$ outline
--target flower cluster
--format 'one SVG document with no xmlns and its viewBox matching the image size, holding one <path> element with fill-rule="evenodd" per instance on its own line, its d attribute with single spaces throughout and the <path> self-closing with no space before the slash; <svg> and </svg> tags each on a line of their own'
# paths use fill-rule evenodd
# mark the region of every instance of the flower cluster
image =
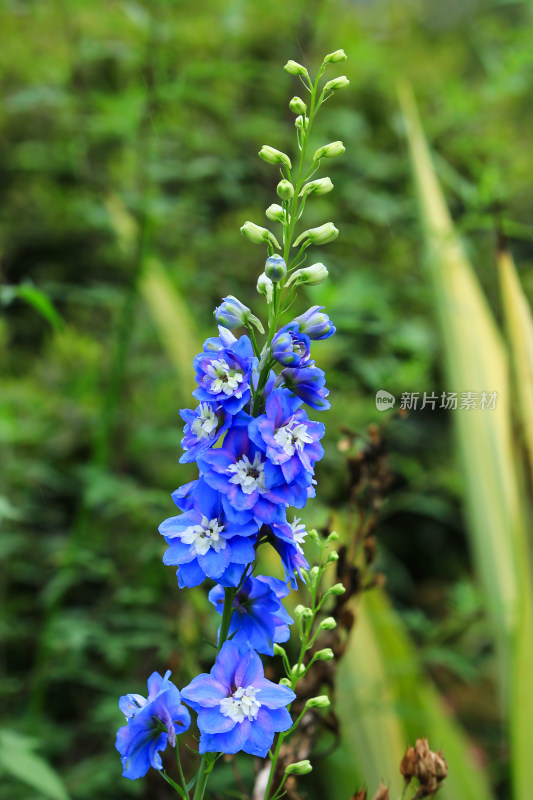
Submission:
<svg viewBox="0 0 533 800">
<path fill-rule="evenodd" d="M 209 754 L 244 752 L 265 758 L 277 734 L 284 735 L 294 726 L 288 708 L 295 698 L 294 685 L 305 670 L 304 663 L 279 685 L 265 679 L 260 654 L 272 656 L 289 635 L 293 620 L 281 603 L 301 576 L 314 575 L 304 555 L 305 527 L 292 509 L 302 509 L 315 494 L 315 466 L 323 455 L 324 424 L 310 418 L 306 407 L 318 411 L 329 409 L 325 375 L 312 358 L 313 341 L 330 338 L 336 330 L 322 306 L 315 306 L 285 323 L 299 285 L 321 283 L 329 274 L 322 262 L 305 267 L 306 248 L 332 241 L 339 234 L 332 222 L 301 232 L 292 242 L 296 225 L 309 198 L 332 190 L 330 178 L 310 180 L 323 161 L 345 151 L 340 141 L 321 146 L 306 165 L 306 148 L 313 120 L 322 103 L 347 82 L 345 78 L 327 82 L 319 94 L 321 77 L 327 65 L 346 58 L 342 50 L 326 56 L 314 84 L 303 66 L 291 61 L 285 67 L 289 73 L 299 75 L 310 94 L 310 105 L 294 97 L 289 106 L 294 111 L 300 164 L 294 171 L 289 156 L 265 144 L 259 153 L 262 159 L 281 168 L 281 179 L 276 190 L 282 203 L 269 206 L 266 217 L 282 225 L 283 254 L 273 252 L 281 247 L 273 232 L 247 221 L 240 232 L 252 242 L 267 244 L 267 259 L 256 289 L 268 301 L 266 326 L 236 297 L 228 295 L 214 312 L 219 335 L 208 338 L 193 363 L 197 386 L 193 394 L 199 405 L 179 412 L 184 422 L 181 463 L 196 462 L 199 477 L 171 494 L 178 511 L 158 526 L 167 546 L 163 563 L 176 567 L 179 588 L 198 586 L 207 580 L 215 583 L 208 598 L 222 618 L 218 634 L 218 654 L 210 674 L 202 673 L 180 692 L 169 679 L 154 672 L 148 683 L 148 699 L 129 694 L 119 702 L 128 723 L 119 730 L 116 745 L 122 757 L 125 777 L 134 779 L 144 775 L 150 766 L 162 771 L 160 752 L 190 725 L 189 714 L 182 701 L 197 713 L 200 753 L 209 765 Z M 270 544 L 279 555 L 285 580 L 255 573 L 258 547 Z M 200 769 L 194 798 L 202 796 L 209 769 Z M 176 791 L 189 796 L 184 783 Z M 300 634 L 307 630 L 307 622 L 299 625 Z M 256 334 L 265 336 L 260 347 Z M 300 654 L 307 651 L 308 635 Z M 299 249 L 291 258 L 291 245 Z"/>
</svg>

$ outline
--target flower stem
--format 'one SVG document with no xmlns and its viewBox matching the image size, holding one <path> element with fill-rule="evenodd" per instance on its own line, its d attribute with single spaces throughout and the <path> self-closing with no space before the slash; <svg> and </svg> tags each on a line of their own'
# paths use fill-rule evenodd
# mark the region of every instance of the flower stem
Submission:
<svg viewBox="0 0 533 800">
<path fill-rule="evenodd" d="M 233 612 L 233 599 L 237 590 L 229 586 L 229 588 L 225 588 L 225 597 L 221 624 L 220 629 L 218 649 L 219 651 L 226 640 L 227 640 Z"/>
<path fill-rule="evenodd" d="M 210 771 L 210 759 L 205 755 L 203 755 L 198 774 L 198 778 L 193 799 L 194 800 L 203 800 L 204 795 L 207 782 Z"/>
</svg>

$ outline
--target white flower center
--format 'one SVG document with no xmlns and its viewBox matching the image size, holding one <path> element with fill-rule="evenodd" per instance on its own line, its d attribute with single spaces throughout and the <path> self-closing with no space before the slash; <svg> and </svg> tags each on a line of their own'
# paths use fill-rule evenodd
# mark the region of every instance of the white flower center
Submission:
<svg viewBox="0 0 533 800">
<path fill-rule="evenodd" d="M 290 528 L 299 552 L 303 553 L 302 545 L 304 542 L 307 535 L 307 532 L 303 523 L 301 523 L 300 518 L 295 517 L 292 523 L 289 523 Z"/>
<path fill-rule="evenodd" d="M 200 440 L 207 438 L 211 438 L 216 431 L 218 426 L 218 419 L 212 408 L 207 404 L 200 404 L 200 413 L 193 421 L 191 427 L 194 434 Z"/>
<path fill-rule="evenodd" d="M 256 452 L 253 463 L 251 463 L 245 454 L 239 461 L 229 466 L 227 470 L 229 472 L 235 473 L 230 480 L 231 483 L 240 485 L 241 489 L 246 494 L 252 494 L 256 489 L 260 492 L 266 491 L 264 469 L 264 464 L 261 460 L 260 454 Z"/>
<path fill-rule="evenodd" d="M 211 391 L 217 394 L 221 392 L 229 396 L 234 394 L 238 397 L 243 393 L 237 391 L 244 378 L 241 372 L 231 368 L 224 359 L 214 359 L 210 364 L 207 370 L 207 374 L 212 378 L 211 387 Z"/>
<path fill-rule="evenodd" d="M 284 451 L 288 455 L 292 457 L 297 450 L 302 451 L 305 445 L 312 443 L 313 440 L 309 433 L 305 424 L 295 422 L 292 418 L 287 424 L 279 428 L 274 435 L 274 438 L 277 443 Z"/>
<path fill-rule="evenodd" d="M 226 548 L 226 540 L 220 536 L 224 529 L 224 525 L 219 525 L 218 519 L 214 518 L 210 520 L 203 516 L 200 524 L 187 528 L 181 535 L 181 541 L 185 544 L 193 545 L 196 555 L 205 555 L 212 547 L 217 553 Z"/>
<path fill-rule="evenodd" d="M 230 718 L 235 722 L 242 723 L 244 719 L 255 720 L 257 717 L 258 711 L 262 704 L 254 695 L 261 690 L 251 686 L 244 688 L 240 687 L 230 696 L 220 701 L 220 710 L 223 715 Z"/>
</svg>

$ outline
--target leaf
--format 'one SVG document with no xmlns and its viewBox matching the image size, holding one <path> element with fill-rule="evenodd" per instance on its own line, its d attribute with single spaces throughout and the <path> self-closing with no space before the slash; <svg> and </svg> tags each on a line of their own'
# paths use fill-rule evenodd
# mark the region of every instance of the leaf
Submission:
<svg viewBox="0 0 533 800">
<path fill-rule="evenodd" d="M 522 428 L 531 475 L 533 475 L 533 319 L 527 299 L 521 286 L 511 254 L 506 251 L 501 251 L 498 256 L 501 291 L 508 339 L 511 348 L 516 390 L 517 390 Z"/>
<path fill-rule="evenodd" d="M 149 257 L 140 284 L 140 290 L 147 304 L 163 345 L 180 379 L 180 397 L 189 402 L 190 394 L 194 387 L 194 378 L 191 373 L 191 363 L 201 348 L 195 324 L 184 301 L 162 266 L 155 257 Z"/>
<path fill-rule="evenodd" d="M 489 307 L 456 233 L 435 174 L 412 92 L 403 86 L 399 91 L 428 250 L 428 271 L 433 284 L 436 309 L 439 317 L 449 387 L 456 391 L 499 391 L 498 403 L 495 411 L 453 412 L 464 478 L 464 498 L 469 520 L 469 533 L 499 656 L 499 683 L 504 714 L 509 721 L 512 741 L 512 766 L 514 795 L 518 800 L 529 795 L 533 784 L 533 761 L 528 754 L 533 733 L 533 699 L 529 684 L 533 666 L 533 598 L 529 544 L 526 531 L 529 509 L 523 496 L 513 433 L 509 358 Z M 519 315 L 510 328 L 510 339 L 514 352 L 514 363 L 519 365 L 520 394 L 529 401 L 531 338 L 531 320 L 508 260 L 500 265 L 504 298 L 508 313 Z"/>
<path fill-rule="evenodd" d="M 44 759 L 33 752 L 35 741 L 13 731 L 0 730 L 0 767 L 10 775 L 25 783 L 51 800 L 69 800 L 69 796 L 60 777 L 48 764 Z"/>
<path fill-rule="evenodd" d="M 449 775 L 438 794 L 443 800 L 488 800 L 492 797 L 486 776 L 473 757 L 474 750 L 465 734 L 446 708 L 436 689 L 422 675 L 413 646 L 403 627 L 401 619 L 391 606 L 384 592 L 376 589 L 366 593 L 357 609 L 357 623 L 338 669 L 336 688 L 336 710 L 341 723 L 341 745 L 335 753 L 326 759 L 321 772 L 326 787 L 328 775 L 336 774 L 329 800 L 344 800 L 352 795 L 355 785 L 366 784 L 372 791 L 382 779 L 391 786 L 391 797 L 399 796 L 403 782 L 398 769 L 408 743 L 413 743 L 417 737 L 428 737 L 433 750 L 442 749 L 449 766 Z"/>
<path fill-rule="evenodd" d="M 64 326 L 64 320 L 57 311 L 49 298 L 44 292 L 28 282 L 16 287 L 16 294 L 18 298 L 24 301 L 33 307 L 39 314 L 46 319 L 55 330 L 61 330 Z"/>
</svg>

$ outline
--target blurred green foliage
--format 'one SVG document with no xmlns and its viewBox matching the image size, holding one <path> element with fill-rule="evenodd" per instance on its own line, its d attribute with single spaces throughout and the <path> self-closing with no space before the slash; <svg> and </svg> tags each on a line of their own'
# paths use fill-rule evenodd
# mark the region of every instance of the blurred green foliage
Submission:
<svg viewBox="0 0 533 800">
<path fill-rule="evenodd" d="M 326 256 L 331 282 L 313 289 L 299 302 L 325 304 L 340 333 L 315 351 L 332 391 L 325 459 L 318 472 L 319 497 L 308 509 L 309 521 L 321 525 L 345 499 L 345 463 L 337 445 L 342 427 L 361 432 L 384 419 L 373 403 L 375 391 L 443 391 L 442 352 L 421 257 L 421 241 L 395 89 L 398 76 L 412 82 L 459 232 L 466 233 L 479 279 L 499 315 L 494 231 L 502 230 L 512 244 L 527 295 L 533 293 L 531 227 L 533 12 L 528 2 L 409 0 L 299 2 L 226 0 L 128 2 L 7 0 L 0 6 L 0 304 L 0 658 L 3 728 L 40 744 L 38 752 L 57 768 L 73 798 L 168 797 L 158 775 L 134 784 L 122 779 L 113 743 L 120 717 L 115 700 L 125 691 L 140 691 L 152 669 L 172 668 L 179 685 L 198 671 L 198 659 L 209 663 L 216 624 L 202 590 L 178 593 L 173 570 L 162 567 L 157 523 L 172 512 L 170 490 L 194 477 L 194 467 L 178 466 L 179 407 L 189 403 L 192 374 L 189 356 L 212 329 L 212 308 L 229 292 L 252 304 L 263 255 L 238 235 L 245 218 L 261 223 L 275 186 L 275 172 L 256 157 L 262 143 L 289 149 L 293 133 L 287 101 L 298 89 L 281 67 L 289 57 L 318 65 L 325 52 L 344 47 L 351 88 L 336 99 L 318 125 L 317 144 L 343 138 L 348 152 L 330 168 L 336 192 L 309 203 L 309 226 L 333 218 L 342 235 Z M 508 753 L 495 696 L 493 643 L 471 575 L 461 505 L 462 488 L 453 457 L 449 417 L 426 410 L 387 427 L 397 483 L 379 524 L 380 566 L 387 576 L 389 592 L 418 641 L 421 660 L 474 740 L 479 761 L 486 764 L 499 797 L 507 796 Z M 25 800 L 36 792 L 6 773 L 0 782 L 0 799 Z M 178 345 L 162 300 L 171 293 L 180 308 Z"/>
</svg>

